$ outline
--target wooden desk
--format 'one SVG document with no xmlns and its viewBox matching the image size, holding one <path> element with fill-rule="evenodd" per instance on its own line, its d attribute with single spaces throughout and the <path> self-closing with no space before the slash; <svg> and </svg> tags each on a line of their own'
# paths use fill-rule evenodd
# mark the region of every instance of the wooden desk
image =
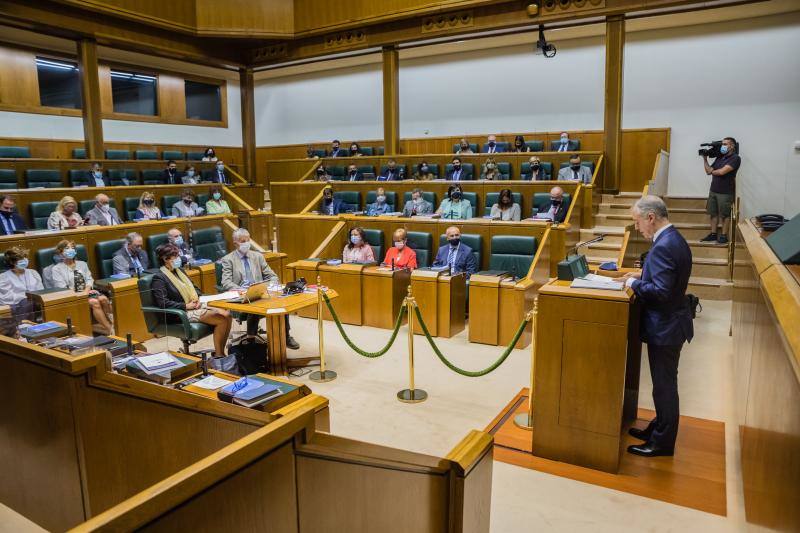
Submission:
<svg viewBox="0 0 800 533">
<path fill-rule="evenodd" d="M 363 310 L 363 321 L 364 325 L 387 329 L 393 328 L 400 309 L 406 296 L 410 281 L 410 272 L 406 270 L 392 270 L 388 267 L 368 266 L 362 270 Z"/>
<path fill-rule="evenodd" d="M 366 265 L 352 264 L 328 265 L 321 261 L 303 260 L 286 266 L 290 272 L 294 271 L 293 279 L 305 278 L 308 284 L 315 284 L 319 274 L 323 286 L 334 289 L 339 295 L 335 308 L 337 315 L 342 323 L 357 325 L 363 325 L 362 286 L 362 280 L 361 275 Z M 316 319 L 317 315 L 316 307 L 307 307 L 298 311 L 298 316 Z M 323 320 L 332 320 L 332 317 L 326 306 L 323 313 Z"/>
<path fill-rule="evenodd" d="M 72 322 L 75 332 L 87 335 L 93 335 L 91 312 L 88 303 L 88 293 L 77 293 L 71 289 L 62 291 L 39 293 L 28 293 L 28 296 L 38 308 L 42 309 L 43 320 L 65 323 L 69 317 Z"/>
<path fill-rule="evenodd" d="M 289 367 L 306 366 L 310 360 L 318 359 L 317 357 L 287 360 L 286 349 L 286 336 L 285 325 L 286 315 L 309 306 L 315 306 L 317 302 L 317 293 L 304 293 L 288 296 L 274 296 L 249 303 L 235 303 L 223 301 L 210 302 L 208 306 L 244 313 L 253 314 L 266 317 L 267 327 L 269 365 L 272 372 L 278 375 L 287 375 Z M 339 296 L 337 292 L 329 289 L 325 292 L 331 300 Z"/>
<path fill-rule="evenodd" d="M 466 277 L 463 273 L 452 276 L 444 272 L 417 269 L 411 273 L 411 282 L 412 292 L 430 334 L 437 337 L 450 338 L 465 329 Z M 418 321 L 414 322 L 414 331 L 417 335 L 423 333 Z"/>
<path fill-rule="evenodd" d="M 538 320 L 536 331 L 536 361 L 533 404 L 534 426 L 532 448 L 534 455 L 613 473 L 617 473 L 623 433 L 636 418 L 641 352 L 641 344 L 638 337 L 638 310 L 632 301 L 632 290 L 614 291 L 591 289 L 570 289 L 569 282 L 553 280 L 539 289 Z"/>
</svg>

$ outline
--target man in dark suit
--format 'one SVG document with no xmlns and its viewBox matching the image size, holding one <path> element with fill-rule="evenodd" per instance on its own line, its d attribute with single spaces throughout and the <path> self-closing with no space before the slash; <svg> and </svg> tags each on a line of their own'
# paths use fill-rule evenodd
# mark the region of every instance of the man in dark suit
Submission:
<svg viewBox="0 0 800 533">
<path fill-rule="evenodd" d="M 504 152 L 503 146 L 498 145 L 496 139 L 496 135 L 492 134 L 487 137 L 487 142 L 485 146 L 483 152 L 491 154 Z"/>
<path fill-rule="evenodd" d="M 332 147 L 330 152 L 329 157 L 344 157 L 347 155 L 344 151 L 340 150 L 340 140 L 333 140 Z"/>
<path fill-rule="evenodd" d="M 105 187 L 110 186 L 110 182 L 104 175 L 102 165 L 96 162 L 92 164 L 90 171 L 87 174 L 85 179 L 86 181 L 86 185 L 90 187 Z"/>
<path fill-rule="evenodd" d="M 398 167 L 394 159 L 390 159 L 387 163 L 386 169 L 377 177 L 377 181 L 391 181 L 400 180 L 404 179 L 402 169 Z"/>
<path fill-rule="evenodd" d="M 452 168 L 447 173 L 445 178 L 449 181 L 460 181 L 470 179 L 468 172 L 462 168 L 462 163 L 460 157 L 454 157 L 452 160 Z"/>
<path fill-rule="evenodd" d="M 359 181 L 363 181 L 364 177 L 362 173 L 358 171 L 357 166 L 353 164 L 348 166 L 348 172 L 345 177 L 345 181 L 351 181 L 349 182 Z"/>
<path fill-rule="evenodd" d="M 177 170 L 177 163 L 173 160 L 169 160 L 166 168 L 162 173 L 162 180 L 167 184 L 171 185 L 178 184 L 182 184 L 181 178 L 183 174 Z"/>
<path fill-rule="evenodd" d="M 215 168 L 210 177 L 211 183 L 227 184 L 231 184 L 230 179 L 225 170 L 225 166 L 223 161 L 219 160 L 215 163 Z"/>
<path fill-rule="evenodd" d="M 14 198 L 8 195 L 0 195 L 0 235 L 12 235 L 18 230 L 24 230 L 28 229 L 25 222 L 15 210 L 16 202 Z"/>
<path fill-rule="evenodd" d="M 460 242 L 460 229 L 455 226 L 450 226 L 445 233 L 448 243 L 440 247 L 435 260 L 432 266 L 450 266 L 450 270 L 452 274 L 464 272 L 468 278 L 477 271 L 477 263 L 472 249 L 468 246 Z"/>
<path fill-rule="evenodd" d="M 563 189 L 557 185 L 550 190 L 550 204 L 540 211 L 535 214 L 534 218 L 546 220 L 549 220 L 555 223 L 564 223 L 569 207 L 569 202 L 563 202 Z"/>
<path fill-rule="evenodd" d="M 692 256 L 690 248 L 683 237 L 669 221 L 667 207 L 658 196 L 644 196 L 634 204 L 632 215 L 636 228 L 646 237 L 654 241 L 646 257 L 641 273 L 624 275 L 626 285 L 632 289 L 642 304 L 641 326 L 640 330 L 641 338 L 647 345 L 656 416 L 645 429 L 630 428 L 630 434 L 645 443 L 627 447 L 630 453 L 647 457 L 673 455 L 679 422 L 679 402 L 677 376 L 680 352 L 684 342 L 690 342 L 693 336 L 692 316 L 686 297 L 686 290 L 692 267 Z"/>
<path fill-rule="evenodd" d="M 334 197 L 332 188 L 326 187 L 323 191 L 323 196 L 319 210 L 320 214 L 327 215 L 338 215 L 344 207 L 343 201 Z"/>
</svg>

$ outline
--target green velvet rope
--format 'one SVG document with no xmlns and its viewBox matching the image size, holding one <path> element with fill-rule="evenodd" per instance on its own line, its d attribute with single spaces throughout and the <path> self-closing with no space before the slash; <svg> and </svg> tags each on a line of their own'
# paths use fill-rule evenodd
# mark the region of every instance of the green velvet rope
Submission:
<svg viewBox="0 0 800 533">
<path fill-rule="evenodd" d="M 402 323 L 403 316 L 406 312 L 406 306 L 402 305 L 399 312 L 390 338 L 388 342 L 382 349 L 375 352 L 369 352 L 361 349 L 353 343 L 346 333 L 341 322 L 338 317 L 327 295 L 323 293 L 324 300 L 340 333 L 348 346 L 360 355 L 369 358 L 376 358 L 385 354 L 391 347 L 395 341 Z"/>
<path fill-rule="evenodd" d="M 480 377 L 490 373 L 500 366 L 507 358 L 520 338 L 526 326 L 530 319 L 527 315 L 520 324 L 510 344 L 501 355 L 493 364 L 481 371 L 469 371 L 461 369 L 450 362 L 442 353 L 436 345 L 426 326 L 421 313 L 419 307 L 415 305 L 415 313 L 423 332 L 434 352 L 442 362 L 446 366 L 458 374 L 468 377 Z"/>
</svg>

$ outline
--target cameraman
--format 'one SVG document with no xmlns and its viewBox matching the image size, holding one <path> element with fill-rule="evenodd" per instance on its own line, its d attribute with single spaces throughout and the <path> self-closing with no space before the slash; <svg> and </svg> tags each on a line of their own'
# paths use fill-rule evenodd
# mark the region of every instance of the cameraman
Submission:
<svg viewBox="0 0 800 533">
<path fill-rule="evenodd" d="M 712 177 L 709 195 L 707 202 L 707 212 L 710 217 L 710 223 L 711 233 L 701 240 L 701 242 L 711 242 L 715 241 L 722 245 L 728 243 L 728 234 L 731 210 L 735 192 L 735 179 L 742 160 L 736 153 L 736 140 L 730 136 L 723 139 L 719 150 L 720 154 L 710 166 L 707 155 L 703 155 L 705 172 Z M 721 233 L 717 233 L 720 222 L 722 227 Z"/>
</svg>

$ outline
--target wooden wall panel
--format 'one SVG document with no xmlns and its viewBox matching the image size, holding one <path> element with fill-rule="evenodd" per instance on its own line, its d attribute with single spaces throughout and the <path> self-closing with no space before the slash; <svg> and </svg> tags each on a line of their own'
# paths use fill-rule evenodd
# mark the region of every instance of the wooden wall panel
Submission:
<svg viewBox="0 0 800 533">
<path fill-rule="evenodd" d="M 197 33 L 201 35 L 209 35 L 218 34 L 242 36 L 272 34 L 278 37 L 283 35 L 290 36 L 294 29 L 294 0 L 225 0 L 224 9 L 221 9 L 219 0 L 196 0 L 197 28 Z"/>
<path fill-rule="evenodd" d="M 162 0 L 59 0 L 63 3 L 71 4 L 77 7 L 108 13 L 162 27 L 187 31 L 195 26 L 195 0 L 170 0 L 166 2 Z"/>
<path fill-rule="evenodd" d="M 622 130 L 622 155 L 620 181 L 620 190 L 629 192 L 641 190 L 647 182 L 651 179 L 656 156 L 661 150 L 670 151 L 670 128 Z"/>
<path fill-rule="evenodd" d="M 37 72 L 35 61 L 36 54 L 33 52 L 0 45 L 0 104 L 15 107 L 39 107 L 40 101 Z"/>
<path fill-rule="evenodd" d="M 186 114 L 185 83 L 183 77 L 162 73 L 158 77 L 158 107 L 160 118 L 169 122 L 186 120 Z"/>
</svg>

